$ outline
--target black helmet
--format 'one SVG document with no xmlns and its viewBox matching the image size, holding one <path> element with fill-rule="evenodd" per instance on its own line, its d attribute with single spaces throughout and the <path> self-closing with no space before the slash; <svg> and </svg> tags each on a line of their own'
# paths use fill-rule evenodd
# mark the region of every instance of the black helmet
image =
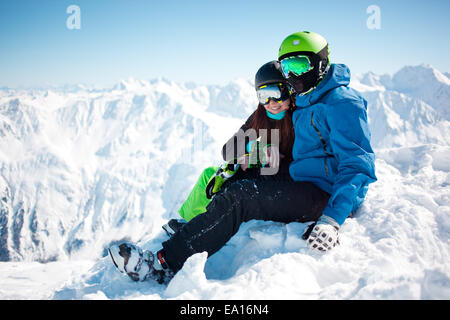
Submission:
<svg viewBox="0 0 450 320">
<path fill-rule="evenodd" d="M 281 67 L 279 61 L 274 60 L 267 63 L 262 66 L 257 72 L 255 76 L 255 89 L 257 89 L 263 85 L 274 83 L 286 83 L 286 79 L 282 76 Z"/>
</svg>

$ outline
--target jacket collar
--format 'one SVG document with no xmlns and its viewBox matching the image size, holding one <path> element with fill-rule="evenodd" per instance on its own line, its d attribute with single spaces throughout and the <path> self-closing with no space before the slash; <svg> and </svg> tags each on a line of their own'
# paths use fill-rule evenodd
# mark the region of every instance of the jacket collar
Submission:
<svg viewBox="0 0 450 320">
<path fill-rule="evenodd" d="M 343 86 L 348 86 L 350 82 L 350 69 L 344 64 L 331 64 L 330 69 L 325 77 L 318 85 L 318 86 L 309 93 L 305 95 L 296 95 L 296 103 L 297 107 L 307 107 L 318 102 L 327 92 L 338 87 Z"/>
</svg>

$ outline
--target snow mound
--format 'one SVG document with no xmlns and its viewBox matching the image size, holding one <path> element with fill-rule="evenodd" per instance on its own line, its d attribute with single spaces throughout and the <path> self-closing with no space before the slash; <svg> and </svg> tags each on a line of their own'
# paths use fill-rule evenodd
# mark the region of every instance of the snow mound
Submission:
<svg viewBox="0 0 450 320">
<path fill-rule="evenodd" d="M 87 277 L 65 287 L 56 293 L 54 298 L 66 298 L 87 299 L 94 293 L 102 292 L 101 296 L 110 299 L 341 299 L 448 299 L 450 278 L 450 191 L 450 168 L 441 160 L 450 156 L 450 146 L 424 145 L 419 147 L 383 149 L 378 152 L 377 168 L 380 180 L 373 184 L 363 205 L 354 217 L 347 220 L 340 231 L 340 246 L 325 254 L 310 252 L 301 236 L 309 224 L 305 223 L 282 224 L 273 222 L 253 221 L 243 224 L 237 234 L 217 253 L 208 259 L 205 252 L 192 256 L 168 286 L 160 286 L 150 281 L 136 284 L 116 270 L 107 257 L 96 263 Z M 148 248 L 156 248 L 166 237 L 160 233 L 159 238 L 142 244 Z"/>
</svg>

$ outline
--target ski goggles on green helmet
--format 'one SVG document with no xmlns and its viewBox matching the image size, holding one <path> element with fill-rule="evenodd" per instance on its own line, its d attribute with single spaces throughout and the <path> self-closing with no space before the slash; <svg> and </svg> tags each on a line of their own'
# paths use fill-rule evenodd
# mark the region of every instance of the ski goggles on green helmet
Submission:
<svg viewBox="0 0 450 320">
<path fill-rule="evenodd" d="M 269 103 L 269 99 L 280 103 L 286 100 L 290 97 L 290 91 L 286 84 L 280 83 L 270 84 L 261 86 L 256 90 L 258 99 L 260 103 L 264 105 Z"/>
<path fill-rule="evenodd" d="M 293 75 L 299 76 L 313 69 L 313 64 L 312 66 L 310 59 L 306 56 L 302 55 L 298 55 L 296 56 L 288 57 L 280 61 L 281 67 L 282 72 L 285 78 L 288 78 L 290 73 L 295 74 Z"/>
</svg>

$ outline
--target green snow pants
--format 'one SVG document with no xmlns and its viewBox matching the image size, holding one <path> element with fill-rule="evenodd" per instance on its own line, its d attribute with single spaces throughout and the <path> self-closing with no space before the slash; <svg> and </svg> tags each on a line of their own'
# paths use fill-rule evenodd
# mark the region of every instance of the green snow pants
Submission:
<svg viewBox="0 0 450 320">
<path fill-rule="evenodd" d="M 212 166 L 205 169 L 201 174 L 198 180 L 194 186 L 188 197 L 181 207 L 178 212 L 182 218 L 188 221 L 200 214 L 206 212 L 206 206 L 210 203 L 211 199 L 206 198 L 206 187 L 208 183 L 211 178 L 219 168 L 218 166 Z"/>
</svg>

